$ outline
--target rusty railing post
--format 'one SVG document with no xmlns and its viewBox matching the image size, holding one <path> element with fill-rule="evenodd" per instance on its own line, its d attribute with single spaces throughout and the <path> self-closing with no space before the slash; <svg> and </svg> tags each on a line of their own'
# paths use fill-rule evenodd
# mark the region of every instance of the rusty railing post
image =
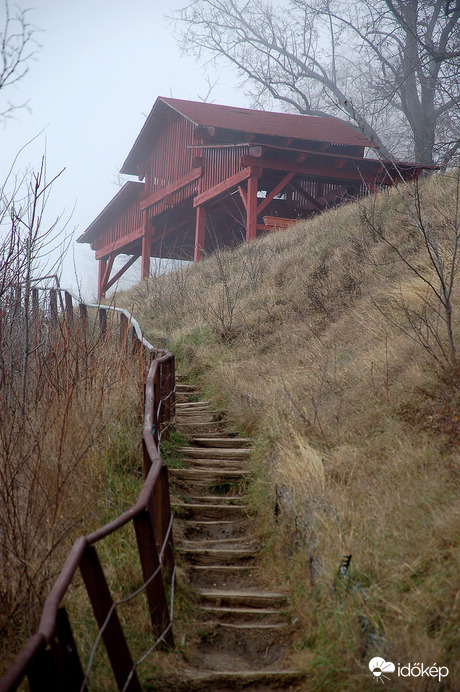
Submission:
<svg viewBox="0 0 460 692">
<path fill-rule="evenodd" d="M 67 692 L 78 692 L 87 690 L 86 684 L 82 687 L 84 680 L 84 675 L 66 609 L 62 606 L 57 612 L 56 626 L 55 633 L 51 641 L 51 646 L 54 656 L 56 664 L 57 675 L 61 689 Z"/>
<path fill-rule="evenodd" d="M 141 343 L 137 336 L 136 331 L 134 326 L 133 325 L 131 332 L 132 349 L 132 354 L 133 356 L 138 354 L 141 344 Z"/>
<path fill-rule="evenodd" d="M 65 312 L 66 320 L 69 328 L 69 330 L 72 325 L 73 319 L 73 306 L 72 297 L 66 290 L 65 292 Z"/>
<path fill-rule="evenodd" d="M 146 591 L 153 632 L 156 637 L 160 637 L 171 623 L 166 598 L 155 539 L 153 526 L 149 512 L 145 510 L 133 518 L 139 554 L 145 583 L 155 574 L 146 587 Z M 170 647 L 174 647 L 174 640 L 172 630 L 170 627 L 164 638 L 165 644 Z"/>
<path fill-rule="evenodd" d="M 98 310 L 100 332 L 102 336 L 102 337 L 104 341 L 107 337 L 107 310 L 100 308 Z"/>
<path fill-rule="evenodd" d="M 174 355 L 171 355 L 170 362 L 170 421 L 174 421 L 176 416 L 176 398 L 175 389 L 176 385 L 175 378 L 176 380 L 175 371 L 175 359 Z"/>
<path fill-rule="evenodd" d="M 50 289 L 49 294 L 50 318 L 51 324 L 56 327 L 57 324 L 58 316 L 57 297 L 55 289 Z"/>
<path fill-rule="evenodd" d="M 161 410 L 158 416 L 159 411 L 160 397 L 160 372 L 159 368 L 157 368 L 154 376 L 153 387 L 154 394 L 153 399 L 153 436 L 155 445 L 158 450 L 159 446 L 159 429 L 161 418 Z"/>
<path fill-rule="evenodd" d="M 119 331 L 120 349 L 122 352 L 126 353 L 127 348 L 128 334 L 129 327 L 128 318 L 122 313 L 120 313 L 120 327 Z"/>
<path fill-rule="evenodd" d="M 137 673 L 133 665 L 132 658 L 105 576 L 96 551 L 94 547 L 89 546 L 85 551 L 80 564 L 80 569 L 99 629 L 105 626 L 102 636 L 115 678 L 119 689 L 128 692 L 142 692 Z M 128 684 L 127 681 L 131 674 L 131 678 Z"/>
<path fill-rule="evenodd" d="M 38 321 L 39 307 L 39 299 L 38 290 L 37 288 L 33 288 L 31 292 L 32 294 L 32 307 L 33 317 L 34 321 Z"/>
<path fill-rule="evenodd" d="M 79 306 L 80 319 L 81 329 L 82 334 L 86 334 L 87 330 L 88 318 L 88 314 L 87 305 L 83 303 L 80 303 Z"/>
<path fill-rule="evenodd" d="M 154 489 L 154 523 L 158 549 L 160 551 L 166 538 L 166 544 L 162 562 L 166 573 L 171 574 L 174 567 L 174 554 L 172 524 L 167 539 L 166 536 L 170 527 L 172 515 L 170 504 L 169 490 L 168 469 L 164 464 L 160 471 L 159 477 Z"/>
<path fill-rule="evenodd" d="M 52 692 L 60 692 L 61 688 L 59 684 L 54 657 L 52 651 L 48 649 L 45 640 L 42 646 L 29 665 L 27 669 L 27 675 L 29 683 L 30 692 L 43 692 L 44 688 L 44 681 L 46 681 L 46 690 Z"/>
</svg>

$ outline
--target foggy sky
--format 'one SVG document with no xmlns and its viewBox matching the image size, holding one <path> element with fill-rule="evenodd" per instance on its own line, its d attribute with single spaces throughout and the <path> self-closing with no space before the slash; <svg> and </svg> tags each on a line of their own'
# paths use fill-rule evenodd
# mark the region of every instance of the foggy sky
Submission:
<svg viewBox="0 0 460 692">
<path fill-rule="evenodd" d="M 65 220 L 72 214 L 68 229 L 74 231 L 74 241 L 64 267 L 62 285 L 76 289 L 75 266 L 85 297 L 92 298 L 96 292 L 97 263 L 89 246 L 76 245 L 75 241 L 116 193 L 116 176 L 158 95 L 198 101 L 208 90 L 205 73 L 189 56 L 182 57 L 173 34 L 173 27 L 164 16 L 183 5 L 186 0 L 20 0 L 14 3 L 10 1 L 10 14 L 18 4 L 21 9 L 34 8 L 29 14 L 29 21 L 41 30 L 36 37 L 41 46 L 34 61 L 30 63 L 29 72 L 17 85 L 0 92 L 0 101 L 10 100 L 17 104 L 28 101 L 30 110 L 22 109 L 0 129 L 1 152 L 0 175 L 2 181 L 20 147 L 33 138 L 38 137 L 19 157 L 19 165 L 37 167 L 46 148 L 48 179 L 66 169 L 53 187 L 47 211 L 50 224 L 61 214 Z M 221 104 L 249 106 L 242 93 L 234 88 L 235 79 L 230 71 L 220 69 L 219 74 L 211 73 L 211 80 L 220 79 L 212 94 L 212 100 Z M 1 0 L 0 15 L 3 27 L 4 6 Z M 138 269 L 130 274 L 139 277 Z"/>
</svg>

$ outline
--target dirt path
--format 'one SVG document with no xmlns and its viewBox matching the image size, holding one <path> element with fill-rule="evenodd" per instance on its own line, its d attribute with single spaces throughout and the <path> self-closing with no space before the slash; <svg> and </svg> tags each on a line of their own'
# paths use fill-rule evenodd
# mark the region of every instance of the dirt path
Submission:
<svg viewBox="0 0 460 692">
<path fill-rule="evenodd" d="M 252 532 L 252 524 L 245 505 L 244 482 L 248 468 L 251 440 L 230 436 L 218 419 L 218 412 L 212 411 L 206 401 L 188 401 L 197 398 L 195 388 L 181 382 L 177 387 L 177 428 L 189 436 L 189 446 L 180 449 L 187 462 L 187 468 L 170 469 L 170 477 L 181 501 L 175 505 L 176 544 L 182 554 L 190 582 L 199 599 L 198 628 L 200 640 L 190 667 L 174 689 L 219 690 L 250 689 L 254 690 L 299 689 L 299 674 L 283 665 L 283 647 L 288 637 L 286 602 L 283 593 L 259 589 L 252 574 L 257 548 Z"/>
</svg>

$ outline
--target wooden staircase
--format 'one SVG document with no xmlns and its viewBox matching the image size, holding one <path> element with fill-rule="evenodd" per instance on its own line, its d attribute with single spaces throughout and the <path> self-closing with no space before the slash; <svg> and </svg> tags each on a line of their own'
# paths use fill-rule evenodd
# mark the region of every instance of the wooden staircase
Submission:
<svg viewBox="0 0 460 692">
<path fill-rule="evenodd" d="M 182 672 L 170 690 L 232 690 L 236 689 L 271 690 L 276 688 L 298 690 L 301 678 L 298 672 L 287 667 L 283 661 L 283 649 L 289 638 L 289 631 L 285 595 L 279 592 L 259 589 L 254 576 L 257 546 L 252 530 L 252 523 L 245 501 L 245 483 L 251 451 L 251 440 L 228 435 L 220 412 L 211 410 L 206 401 L 189 401 L 197 395 L 195 387 L 183 382 L 177 384 L 177 428 L 189 437 L 189 444 L 180 450 L 187 463 L 185 468 L 170 469 L 170 478 L 176 495 L 182 499 L 174 504 L 176 544 L 191 585 L 198 597 L 198 623 L 199 640 L 189 668 Z"/>
</svg>

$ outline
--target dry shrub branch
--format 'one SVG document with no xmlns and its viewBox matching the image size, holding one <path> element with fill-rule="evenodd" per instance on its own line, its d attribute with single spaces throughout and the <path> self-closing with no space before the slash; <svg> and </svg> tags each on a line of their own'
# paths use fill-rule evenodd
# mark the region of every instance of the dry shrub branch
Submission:
<svg viewBox="0 0 460 692">
<path fill-rule="evenodd" d="M 144 372 L 137 361 L 128 359 L 119 349 L 109 331 L 104 337 L 90 317 L 85 323 L 75 320 L 71 325 L 62 318 L 54 321 L 42 301 L 29 321 L 30 335 L 27 361 L 24 356 L 21 328 L 24 306 L 23 301 L 2 317 L 2 329 L 0 412 L 0 629 L 2 642 L 8 647 L 5 664 L 21 642 L 36 626 L 43 602 L 62 566 L 68 550 L 76 537 L 103 523 L 106 518 L 106 482 L 110 467 L 119 461 L 108 456 L 123 427 L 132 427 L 133 417 L 141 429 L 141 390 Z"/>
</svg>

